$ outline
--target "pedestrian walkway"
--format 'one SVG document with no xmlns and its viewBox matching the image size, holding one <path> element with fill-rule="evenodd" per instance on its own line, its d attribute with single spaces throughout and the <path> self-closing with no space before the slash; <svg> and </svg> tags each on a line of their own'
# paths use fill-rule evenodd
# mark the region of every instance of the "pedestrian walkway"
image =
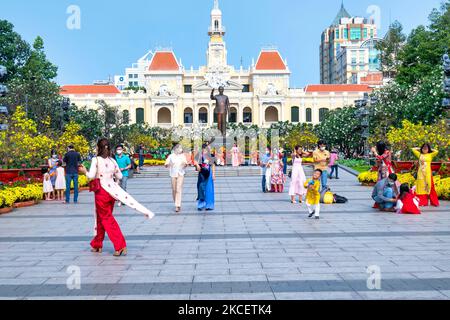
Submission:
<svg viewBox="0 0 450 320">
<path fill-rule="evenodd" d="M 89 242 L 93 232 L 93 194 L 81 192 L 79 205 L 48 204 L 17 210 L 0 218 L 0 299 L 7 299 L 310 299 L 450 299 L 450 204 L 445 202 L 440 208 L 430 208 L 423 215 L 413 216 L 382 213 L 371 209 L 370 188 L 359 186 L 354 176 L 342 171 L 340 180 L 330 180 L 333 191 L 348 198 L 349 204 L 323 206 L 320 220 L 308 219 L 306 205 L 291 204 L 286 189 L 284 194 L 262 194 L 260 176 L 220 176 L 216 182 L 216 212 L 200 213 L 196 210 L 196 177 L 186 177 L 182 215 L 175 215 L 171 197 L 170 180 L 166 177 L 130 179 L 128 191 L 157 215 L 151 222 L 128 208 L 116 208 L 115 214 L 127 239 L 129 251 L 128 257 L 114 258 L 112 244 L 106 239 L 103 255 L 90 253 Z M 381 279 L 381 290 L 377 290 L 377 275 L 369 279 L 368 271 L 379 272 Z M 69 286 L 77 283 L 77 271 L 80 271 L 80 290 Z"/>
</svg>

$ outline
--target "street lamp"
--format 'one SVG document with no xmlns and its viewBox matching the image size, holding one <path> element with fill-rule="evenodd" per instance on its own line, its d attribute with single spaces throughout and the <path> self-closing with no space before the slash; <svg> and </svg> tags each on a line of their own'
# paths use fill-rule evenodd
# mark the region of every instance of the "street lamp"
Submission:
<svg viewBox="0 0 450 320">
<path fill-rule="evenodd" d="M 68 112 L 70 109 L 70 104 L 71 102 L 69 98 L 65 97 L 64 96 L 61 102 L 61 130 L 65 129 L 64 128 L 64 124 L 69 122 L 70 121 L 69 117 Z"/>
<path fill-rule="evenodd" d="M 1 106 L 0 104 L 0 131 L 5 131 L 8 129 L 8 125 L 5 123 L 3 123 L 3 121 L 8 115 L 8 110 L 6 106 Z M 7 86 L 0 83 L 0 97 L 1 97 L 5 96 L 8 92 L 8 90 Z M 6 67 L 0 65 L 0 81 L 7 75 L 7 71 Z"/>
<path fill-rule="evenodd" d="M 450 109 L 450 58 L 448 53 L 445 53 L 443 57 L 444 77 L 444 91 L 446 95 L 446 96 L 443 100 L 442 104 L 446 109 Z"/>
</svg>

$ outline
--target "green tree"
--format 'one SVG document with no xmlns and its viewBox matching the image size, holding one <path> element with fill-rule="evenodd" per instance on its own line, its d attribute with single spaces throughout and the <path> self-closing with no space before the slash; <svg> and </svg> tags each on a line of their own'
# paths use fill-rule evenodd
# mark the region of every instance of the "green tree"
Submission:
<svg viewBox="0 0 450 320">
<path fill-rule="evenodd" d="M 362 142 L 360 132 L 360 120 L 355 116 L 357 109 L 354 107 L 344 107 L 346 108 L 329 111 L 322 123 L 316 127 L 316 133 L 320 139 L 325 140 L 329 146 L 338 147 L 340 151 L 344 153 L 348 158 L 352 157 L 355 153 L 359 154 L 361 152 Z"/>
<path fill-rule="evenodd" d="M 16 77 L 20 77 L 22 69 L 28 60 L 31 50 L 29 44 L 21 38 L 20 34 L 14 31 L 14 26 L 9 22 L 5 20 L 0 20 L 0 65 L 6 66 L 8 70 L 8 74 L 6 78 L 7 82 Z"/>
<path fill-rule="evenodd" d="M 391 24 L 387 33 L 382 42 L 377 43 L 376 47 L 380 52 L 381 70 L 385 76 L 390 78 L 394 78 L 401 63 L 398 58 L 400 51 L 406 40 L 406 36 L 403 32 L 403 27 L 401 23 L 397 21 Z"/>
<path fill-rule="evenodd" d="M 425 76 L 432 74 L 435 69 L 441 62 L 443 53 L 447 50 L 450 45 L 450 1 L 448 0 L 441 5 L 440 9 L 434 9 L 429 17 L 430 23 L 428 27 L 420 26 L 413 30 L 409 36 L 406 44 L 400 52 L 399 57 L 402 63 L 399 67 L 399 71 L 397 77 L 397 81 L 402 84 L 414 84 Z"/>
<path fill-rule="evenodd" d="M 13 112 L 18 105 L 23 105 L 28 117 L 36 122 L 38 127 L 38 132 L 45 129 L 42 124 L 47 116 L 51 114 L 52 122 L 51 126 L 56 129 L 60 127 L 60 104 L 61 98 L 59 94 L 59 87 L 54 81 L 57 75 L 57 67 L 47 60 L 44 50 L 44 43 L 41 37 L 36 38 L 31 50 L 26 50 L 26 47 L 19 39 L 9 32 L 5 37 L 15 38 L 19 48 L 5 48 L 6 53 L 5 57 L 9 59 L 16 57 L 20 58 L 19 62 L 10 61 L 6 61 L 6 66 L 14 64 L 11 75 L 8 77 L 7 84 L 9 88 L 9 93 L 1 102 L 5 103 Z M 17 51 L 11 53 L 9 50 Z"/>
<path fill-rule="evenodd" d="M 102 136 L 103 132 L 104 124 L 104 120 L 102 114 L 97 111 L 98 110 L 89 109 L 85 106 L 80 108 L 75 105 L 72 105 L 68 113 L 70 120 L 74 122 L 80 126 L 80 133 L 88 140 L 91 145 L 95 144 L 98 139 Z"/>
</svg>

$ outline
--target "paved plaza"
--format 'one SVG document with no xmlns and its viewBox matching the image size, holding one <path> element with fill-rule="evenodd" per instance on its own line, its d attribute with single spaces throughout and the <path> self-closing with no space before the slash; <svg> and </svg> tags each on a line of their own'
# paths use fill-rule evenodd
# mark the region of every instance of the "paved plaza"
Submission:
<svg viewBox="0 0 450 320">
<path fill-rule="evenodd" d="M 260 177 L 256 175 L 218 176 L 216 183 L 216 212 L 200 213 L 196 210 L 196 177 L 190 174 L 185 183 L 183 212 L 180 216 L 174 213 L 169 178 L 160 176 L 129 180 L 129 192 L 158 215 L 151 221 L 127 208 L 116 208 L 115 214 L 127 240 L 129 253 L 126 257 L 116 258 L 112 256 L 114 249 L 107 238 L 103 254 L 91 254 L 89 244 L 93 231 L 93 194 L 82 192 L 77 206 L 52 203 L 21 209 L 0 217 L 0 299 L 7 299 L 219 299 L 257 299 L 450 299 L 450 203 L 445 203 L 439 208 L 430 208 L 422 215 L 416 216 L 382 213 L 371 209 L 370 188 L 359 186 L 355 177 L 342 171 L 340 180 L 329 181 L 333 191 L 349 198 L 349 204 L 323 206 L 320 220 L 308 219 L 305 205 L 291 205 L 286 187 L 285 194 L 262 194 L 260 190 Z M 368 269 L 379 270 L 381 277 L 381 291 L 368 285 Z M 67 285 L 76 283 L 77 270 L 81 276 L 79 289 Z"/>
</svg>

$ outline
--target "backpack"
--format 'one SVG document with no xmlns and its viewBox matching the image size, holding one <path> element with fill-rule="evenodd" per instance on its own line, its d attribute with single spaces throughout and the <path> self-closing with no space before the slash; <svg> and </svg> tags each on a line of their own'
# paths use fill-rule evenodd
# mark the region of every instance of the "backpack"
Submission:
<svg viewBox="0 0 450 320">
<path fill-rule="evenodd" d="M 342 196 L 340 196 L 336 194 L 334 196 L 334 202 L 339 204 L 343 204 L 348 202 L 348 199 Z"/>
</svg>

